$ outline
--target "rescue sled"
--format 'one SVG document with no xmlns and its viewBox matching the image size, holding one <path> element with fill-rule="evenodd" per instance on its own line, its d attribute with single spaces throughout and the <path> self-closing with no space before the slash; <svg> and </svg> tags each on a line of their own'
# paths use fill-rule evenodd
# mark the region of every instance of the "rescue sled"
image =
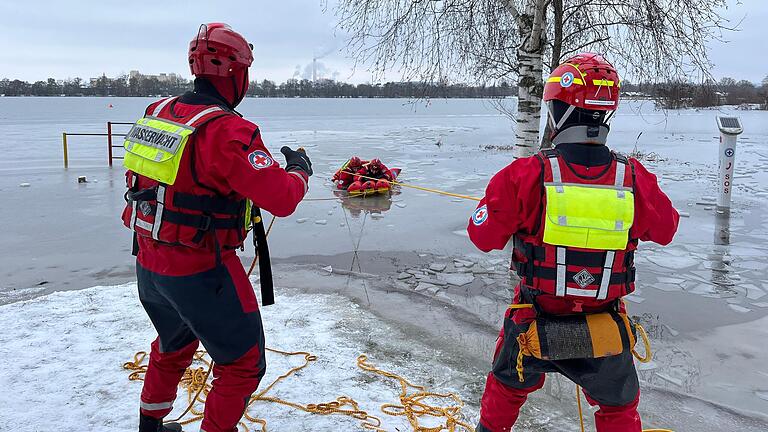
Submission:
<svg viewBox="0 0 768 432">
<path fill-rule="evenodd" d="M 390 193 L 395 185 L 390 182 L 383 182 L 379 181 L 378 184 L 373 187 L 364 188 L 357 190 L 347 190 L 348 196 L 353 197 L 364 197 L 388 194 Z M 396 181 L 401 171 L 399 168 L 389 169 L 392 174 L 392 182 Z"/>
<path fill-rule="evenodd" d="M 378 159 L 373 159 L 370 161 L 365 161 L 357 157 L 352 157 L 343 164 L 335 173 L 332 180 L 336 185 L 337 189 L 347 191 L 349 197 L 363 197 L 386 194 L 390 193 L 402 169 L 396 168 L 390 169 Z"/>
</svg>

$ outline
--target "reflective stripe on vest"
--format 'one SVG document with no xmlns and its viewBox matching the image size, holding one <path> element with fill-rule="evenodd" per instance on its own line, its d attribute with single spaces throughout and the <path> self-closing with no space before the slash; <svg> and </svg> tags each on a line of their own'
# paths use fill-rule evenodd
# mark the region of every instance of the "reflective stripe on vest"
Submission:
<svg viewBox="0 0 768 432">
<path fill-rule="evenodd" d="M 137 222 L 137 210 L 138 202 L 132 199 L 131 204 L 132 208 L 131 217 L 130 228 L 135 231 L 135 229 Z M 138 185 L 138 176 L 135 174 L 130 174 L 131 184 L 129 184 L 129 191 L 137 189 Z"/>
<path fill-rule="evenodd" d="M 613 185 L 603 185 L 572 183 L 562 182 L 561 166 L 558 157 L 548 157 L 543 159 L 548 162 L 551 168 L 553 180 L 544 184 L 546 192 L 546 204 L 543 242 L 550 245 L 599 250 L 626 250 L 629 237 L 629 232 L 634 220 L 634 197 L 632 188 L 623 186 L 626 164 L 616 160 L 616 177 Z"/>
<path fill-rule="evenodd" d="M 159 240 L 159 233 L 162 226 L 165 203 L 166 188 L 163 184 L 159 184 L 157 188 L 156 207 L 156 211 L 154 219 L 154 223 L 151 231 L 153 240 Z"/>
<path fill-rule="evenodd" d="M 200 112 L 184 124 L 156 117 L 170 103 L 177 98 L 168 98 L 160 103 L 153 111 L 152 115 L 144 117 L 136 122 L 126 136 L 124 147 L 126 151 L 123 165 L 129 170 L 167 185 L 174 185 L 184 150 L 191 136 L 196 131 L 194 124 L 203 117 L 213 112 L 222 111 L 220 107 L 210 107 Z"/>
</svg>

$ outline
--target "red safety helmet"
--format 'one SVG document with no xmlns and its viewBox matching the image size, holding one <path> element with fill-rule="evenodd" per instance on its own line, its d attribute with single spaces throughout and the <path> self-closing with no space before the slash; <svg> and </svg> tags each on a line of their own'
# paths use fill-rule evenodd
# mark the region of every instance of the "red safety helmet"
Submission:
<svg viewBox="0 0 768 432">
<path fill-rule="evenodd" d="M 383 165 L 380 159 L 376 158 L 371 160 L 368 164 L 368 169 L 373 172 L 379 172 L 383 170 Z"/>
<path fill-rule="evenodd" d="M 191 73 L 196 76 L 213 77 L 228 77 L 235 76 L 244 69 L 249 68 L 253 62 L 252 45 L 247 42 L 243 36 L 233 30 L 229 25 L 222 23 L 202 24 L 195 38 L 189 44 L 189 61 Z"/>
<path fill-rule="evenodd" d="M 249 78 L 248 69 L 253 61 L 252 46 L 239 34 L 223 23 L 202 24 L 195 38 L 190 42 L 188 58 L 192 74 L 210 81 L 222 97 L 227 100 L 232 108 L 236 107 L 245 96 L 249 85 Z"/>
<path fill-rule="evenodd" d="M 359 157 L 355 156 L 351 158 L 350 158 L 347 164 L 348 167 L 361 167 L 363 164 L 362 160 Z"/>
<path fill-rule="evenodd" d="M 610 120 L 619 104 L 620 79 L 614 66 L 597 53 L 581 53 L 570 58 L 553 70 L 544 87 L 543 99 L 547 104 L 550 123 L 554 132 L 553 136 L 572 126 L 603 126 L 607 128 Z M 590 136 L 583 141 L 592 141 L 595 137 L 594 132 L 590 132 Z"/>
<path fill-rule="evenodd" d="M 543 98 L 547 102 L 554 100 L 559 100 L 575 107 L 595 111 L 610 111 L 618 109 L 620 81 L 617 71 L 611 64 L 600 55 L 592 53 L 582 53 L 568 59 L 553 71 L 545 84 Z"/>
</svg>

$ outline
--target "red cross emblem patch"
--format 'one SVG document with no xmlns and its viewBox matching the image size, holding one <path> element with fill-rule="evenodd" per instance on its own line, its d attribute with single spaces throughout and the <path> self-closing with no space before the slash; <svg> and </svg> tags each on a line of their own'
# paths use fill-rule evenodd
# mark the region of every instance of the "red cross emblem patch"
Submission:
<svg viewBox="0 0 768 432">
<path fill-rule="evenodd" d="M 484 223 L 487 219 L 488 215 L 487 206 L 483 205 L 475 210 L 472 216 L 472 221 L 474 225 L 478 226 Z"/>
<path fill-rule="evenodd" d="M 248 159 L 252 166 L 256 169 L 261 169 L 269 167 L 273 164 L 273 160 L 266 152 L 259 150 L 253 152 L 248 155 Z"/>
</svg>

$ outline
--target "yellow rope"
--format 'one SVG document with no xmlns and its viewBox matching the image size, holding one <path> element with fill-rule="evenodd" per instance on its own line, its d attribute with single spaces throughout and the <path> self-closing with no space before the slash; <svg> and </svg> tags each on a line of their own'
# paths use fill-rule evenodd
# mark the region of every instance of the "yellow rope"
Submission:
<svg viewBox="0 0 768 432">
<path fill-rule="evenodd" d="M 481 198 L 467 195 L 458 194 L 437 189 L 424 187 L 401 182 L 381 179 L 362 175 L 358 175 L 359 177 L 370 180 L 383 181 L 387 182 L 391 185 L 395 185 L 403 187 L 415 189 L 438 194 L 464 199 L 475 201 L 481 201 Z"/>
<path fill-rule="evenodd" d="M 357 365 L 363 370 L 389 378 L 397 380 L 401 388 L 399 396 L 400 404 L 385 404 L 380 408 L 383 413 L 392 416 L 405 416 L 415 432 L 439 432 L 444 431 L 453 432 L 460 430 L 474 432 L 474 428 L 462 420 L 461 410 L 464 405 L 459 396 L 453 393 L 439 393 L 427 391 L 425 387 L 411 383 L 401 376 L 392 372 L 388 372 L 377 368 L 369 362 L 367 355 L 363 354 L 357 358 Z M 436 418 L 445 418 L 445 424 L 433 427 L 427 427 L 420 425 L 419 418 L 425 416 Z M 425 401 L 430 398 L 453 400 L 454 404 L 446 406 L 431 405 Z M 409 393 L 409 389 L 416 391 Z"/>
<path fill-rule="evenodd" d="M 653 357 L 650 341 L 646 331 L 639 323 L 635 323 L 635 327 L 643 340 L 645 352 L 645 357 L 641 357 L 634 347 L 633 347 L 631 351 L 633 355 L 639 362 L 643 363 L 647 363 L 651 361 Z"/>
<path fill-rule="evenodd" d="M 462 430 L 470 432 L 474 432 L 474 428 L 462 420 L 463 402 L 459 396 L 453 393 L 439 393 L 427 391 L 425 387 L 413 384 L 397 374 L 379 369 L 369 363 L 366 355 L 360 355 L 357 360 L 357 364 L 362 370 L 397 380 L 401 388 L 399 399 L 401 404 L 383 404 L 380 409 L 384 414 L 392 416 L 405 416 L 413 428 L 413 432 L 457 432 Z M 360 408 L 359 403 L 353 399 L 346 396 L 341 396 L 330 402 L 311 404 L 303 404 L 289 401 L 267 394 L 278 384 L 317 360 L 316 356 L 304 351 L 290 352 L 267 348 L 271 352 L 286 356 L 303 356 L 304 362 L 276 378 L 272 383 L 250 398 L 244 413 L 244 419 L 258 426 L 261 432 L 267 432 L 267 421 L 249 414 L 250 408 L 259 401 L 279 404 L 316 415 L 344 415 L 359 420 L 362 428 L 376 432 L 387 432 L 382 427 L 381 419 Z M 194 407 L 197 403 L 204 404 L 207 396 L 212 387 L 208 380 L 214 363 L 206 357 L 207 353 L 201 350 L 195 353 L 194 360 L 208 367 L 187 368 L 179 384 L 186 392 L 189 404 L 182 414 L 172 421 L 185 425 L 202 420 L 205 411 Z M 135 353 L 133 361 L 127 362 L 122 366 L 131 372 L 128 378 L 132 381 L 143 380 L 147 370 L 147 352 L 142 351 Z M 445 418 L 444 424 L 434 427 L 427 427 L 419 425 L 419 417 Z M 427 398 L 447 399 L 455 402 L 447 406 L 436 406 L 425 402 Z M 249 426 L 240 421 L 239 426 L 245 432 L 250 431 Z M 417 390 L 409 394 L 409 389 Z"/>
<path fill-rule="evenodd" d="M 585 432 L 584 420 L 583 415 L 581 400 L 580 391 L 580 386 L 576 384 L 576 397 L 579 415 L 580 426 L 581 432 Z"/>
<path fill-rule="evenodd" d="M 518 376 L 519 382 L 522 383 L 524 382 L 524 371 L 523 362 L 525 354 L 524 350 L 525 342 L 525 338 L 524 333 L 520 333 L 517 338 L 518 346 L 518 351 L 516 369 Z"/>
</svg>

